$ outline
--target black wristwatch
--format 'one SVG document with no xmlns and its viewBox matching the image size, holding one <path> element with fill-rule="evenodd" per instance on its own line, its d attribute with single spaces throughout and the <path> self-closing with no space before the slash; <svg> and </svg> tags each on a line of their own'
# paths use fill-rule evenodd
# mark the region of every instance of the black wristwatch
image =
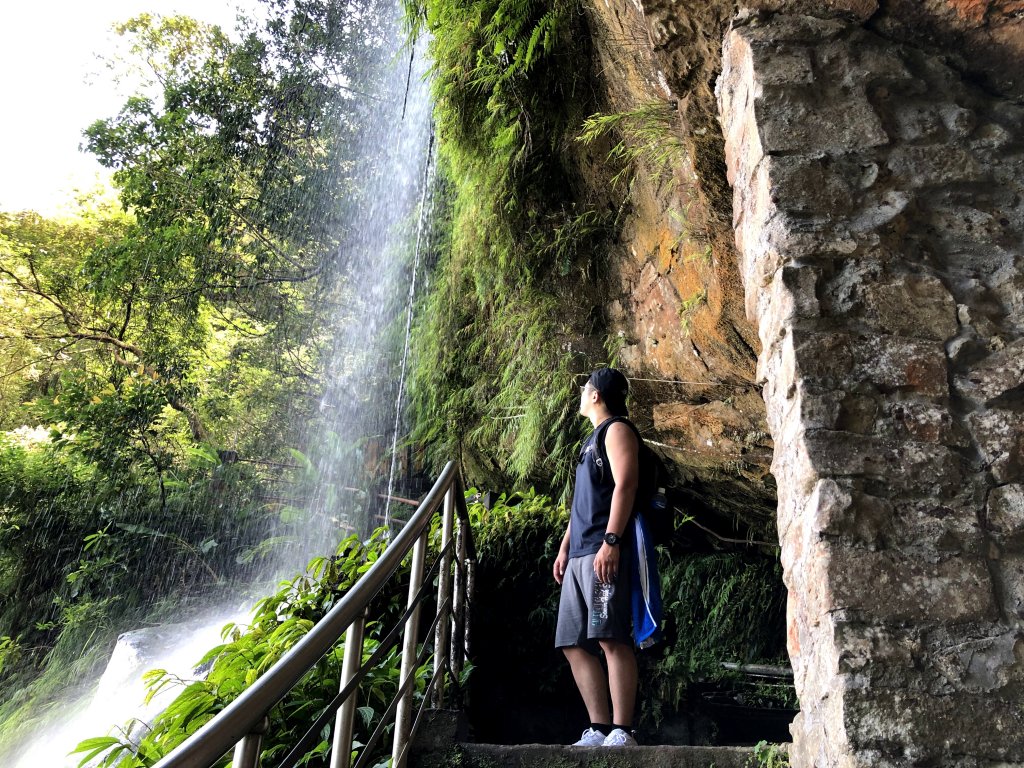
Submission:
<svg viewBox="0 0 1024 768">
<path fill-rule="evenodd" d="M 620 536 L 614 533 L 606 533 L 603 538 L 603 541 L 607 544 L 611 546 L 615 546 L 619 544 L 620 540 Z"/>
</svg>

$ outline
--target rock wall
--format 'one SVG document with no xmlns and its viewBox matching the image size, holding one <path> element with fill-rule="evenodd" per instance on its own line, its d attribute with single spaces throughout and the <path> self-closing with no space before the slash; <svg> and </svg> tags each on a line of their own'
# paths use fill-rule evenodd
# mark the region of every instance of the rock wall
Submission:
<svg viewBox="0 0 1024 768">
<path fill-rule="evenodd" d="M 796 15 L 745 14 L 728 31 L 717 93 L 730 181 L 734 189 L 734 225 L 748 318 L 757 325 L 761 346 L 758 364 L 775 451 L 772 469 L 778 484 L 778 525 L 789 597 L 788 640 L 802 711 L 793 727 L 795 766 L 991 766 L 1024 761 L 1024 342 L 1024 109 L 974 85 L 937 55 L 883 38 L 854 21 Z"/>
<path fill-rule="evenodd" d="M 763 538 L 774 536 L 775 488 L 770 472 L 772 450 L 760 387 L 756 385 L 757 331 L 745 315 L 743 290 L 731 227 L 731 191 L 727 184 L 712 87 L 719 56 L 721 32 L 733 12 L 730 5 L 711 3 L 700 9 L 702 24 L 711 35 L 674 48 L 671 62 L 658 60 L 659 19 L 639 2 L 615 3 L 599 0 L 585 4 L 595 54 L 594 79 L 602 114 L 622 114 L 651 105 L 664 105 L 664 140 L 675 144 L 676 166 L 667 172 L 638 163 L 627 169 L 618 183 L 612 183 L 607 151 L 622 135 L 588 149 L 584 164 L 585 185 L 602 201 L 597 206 L 614 212 L 615 234 L 608 248 L 606 279 L 601 282 L 595 315 L 600 317 L 616 362 L 631 378 L 634 419 L 648 441 L 665 456 L 675 475 L 675 487 L 688 489 L 687 507 L 709 513 L 727 527 L 740 520 Z M 697 71 L 703 85 L 691 94 L 677 80 Z"/>
</svg>

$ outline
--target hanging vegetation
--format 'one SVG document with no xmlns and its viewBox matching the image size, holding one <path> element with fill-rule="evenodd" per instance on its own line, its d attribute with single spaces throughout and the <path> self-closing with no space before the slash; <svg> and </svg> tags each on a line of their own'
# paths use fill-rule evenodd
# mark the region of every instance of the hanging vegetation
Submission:
<svg viewBox="0 0 1024 768">
<path fill-rule="evenodd" d="M 593 265 L 598 240 L 607 228 L 607 218 L 575 199 L 573 173 L 566 164 L 565 150 L 572 146 L 590 101 L 586 79 L 590 58 L 576 0 L 412 0 L 406 4 L 411 36 L 429 32 L 440 165 L 445 181 L 446 205 L 436 226 L 441 230 L 430 289 L 420 304 L 416 333 L 417 364 L 412 387 L 417 440 L 424 442 L 438 459 L 460 456 L 472 478 L 485 482 L 544 482 L 564 487 L 570 473 L 571 448 L 579 438 L 572 376 L 594 362 L 572 343 L 588 322 L 589 309 L 581 296 Z"/>
</svg>

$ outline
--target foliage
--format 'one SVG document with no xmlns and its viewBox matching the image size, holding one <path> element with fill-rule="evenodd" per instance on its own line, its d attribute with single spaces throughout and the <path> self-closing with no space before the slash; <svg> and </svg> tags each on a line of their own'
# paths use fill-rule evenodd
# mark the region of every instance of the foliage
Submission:
<svg viewBox="0 0 1024 768">
<path fill-rule="evenodd" d="M 0 636 L 0 674 L 2 674 L 5 667 L 9 667 L 16 664 L 23 652 L 23 648 L 19 640 L 8 636 Z"/>
<path fill-rule="evenodd" d="M 286 512 L 274 487 L 309 421 L 317 412 L 329 325 L 344 300 L 349 234 L 344 222 L 363 193 L 357 180 L 376 157 L 356 153 L 366 126 L 366 102 L 382 95 L 383 39 L 393 33 L 385 5 L 374 0 L 267 0 L 267 22 L 244 21 L 236 38 L 189 18 L 141 15 L 116 26 L 124 55 L 109 61 L 113 71 L 142 70 L 144 85 L 115 116 L 97 121 L 86 130 L 85 147 L 112 171 L 119 190 L 119 204 L 86 195 L 73 216 L 49 219 L 30 212 L 0 213 L 0 431 L 0 557 L 0 636 L 6 637 L 0 692 L 0 724 L 26 723 L 31 709 L 60 688 L 61 679 L 86 677 L 118 632 L 176 604 L 207 596 L 258 569 L 284 538 L 268 536 L 268 521 Z"/>
<path fill-rule="evenodd" d="M 606 114 L 594 114 L 585 120 L 578 140 L 586 144 L 591 144 L 610 134 L 617 134 L 620 138 L 609 151 L 607 158 L 612 165 L 621 168 L 613 178 L 613 184 L 621 183 L 626 176 L 635 173 L 639 165 L 646 166 L 652 179 L 656 180 L 684 167 L 687 159 L 686 148 L 674 124 L 676 104 L 659 100 L 647 103 L 625 112 Z"/>
<path fill-rule="evenodd" d="M 135 768 L 153 765 L 230 703 L 295 645 L 373 564 L 386 546 L 382 528 L 363 545 L 354 536 L 342 541 L 335 556 L 312 559 L 304 574 L 282 584 L 277 592 L 257 602 L 248 626 L 229 624 L 223 630 L 224 643 L 209 650 L 196 664 L 205 673 L 184 681 L 161 669 L 147 672 L 147 702 L 166 692 L 180 691 L 146 729 L 130 723 L 119 734 L 90 738 L 77 746 L 84 766 Z M 335 696 L 345 649 L 341 642 L 272 711 L 261 757 L 265 765 L 282 758 Z M 401 661 L 397 647 L 361 682 L 358 695 L 360 707 L 355 730 L 356 743 L 365 743 L 398 690 Z M 404 593 L 395 586 L 373 601 L 368 619 L 364 658 L 375 652 L 382 637 L 402 614 Z M 329 727 L 303 765 L 321 765 L 331 740 Z M 429 662 L 417 670 L 417 695 L 421 695 L 431 671 Z M 405 568 L 392 583 L 400 582 L 408 572 Z M 222 765 L 230 763 L 230 756 L 224 757 Z"/>
<path fill-rule="evenodd" d="M 650 661 L 651 695 L 641 711 L 655 722 L 659 722 L 664 715 L 677 709 L 684 700 L 688 686 L 695 681 L 724 680 L 730 675 L 720 664 L 725 661 L 773 663 L 786 658 L 784 643 L 785 591 L 782 586 L 781 567 L 776 558 L 738 552 L 674 553 L 671 548 L 660 553 L 659 566 L 666 623 L 666 641 Z"/>
<path fill-rule="evenodd" d="M 681 303 L 678 311 L 681 329 L 685 335 L 689 335 L 692 317 L 700 307 L 707 302 L 707 295 L 705 289 L 700 289 L 690 296 L 684 299 Z"/>
<path fill-rule="evenodd" d="M 515 616 L 535 631 L 546 649 L 550 644 L 557 613 L 557 585 L 551 576 L 551 569 L 568 521 L 568 509 L 532 489 L 526 492 L 499 496 L 488 509 L 479 500 L 478 492 L 471 488 L 469 509 L 477 549 L 480 589 L 486 591 L 488 605 L 502 605 L 502 611 L 480 610 L 474 624 L 496 622 L 507 629 L 510 616 Z M 499 643 L 495 650 L 511 661 L 518 657 L 537 659 L 529 643 L 525 641 L 510 650 L 505 643 Z M 551 684 L 555 675 L 542 679 L 541 685 Z M 551 629 L 550 638 L 543 633 Z"/>
<path fill-rule="evenodd" d="M 1 380 L 21 379 L 23 385 L 8 392 L 37 403 L 36 422 L 59 424 L 109 464 L 147 463 L 158 477 L 172 464 L 174 432 L 191 441 L 230 440 L 265 454 L 293 440 L 299 420 L 274 418 L 280 409 L 308 416 L 317 401 L 317 374 L 329 336 L 323 327 L 343 297 L 334 288 L 345 268 L 348 202 L 358 200 L 357 175 L 376 158 L 360 153 L 366 103 L 381 86 L 381 38 L 391 30 L 376 1 L 270 0 L 266 27 L 245 26 L 237 43 L 217 29 L 183 17 L 139 16 L 115 27 L 126 43 L 130 63 L 114 61 L 112 68 L 140 67 L 148 73 L 151 89 L 130 98 L 117 116 L 96 122 L 86 130 L 86 148 L 115 173 L 123 211 L 88 199 L 72 221 L 48 221 L 32 213 L 2 214 L 0 224 L 0 349 L 8 353 Z M 5 397 L 2 426 L 19 426 L 26 417 Z"/>
<path fill-rule="evenodd" d="M 760 741 L 754 747 L 754 751 L 752 768 L 789 768 L 790 763 L 787 754 L 779 744 L 771 744 L 765 741 Z"/>
<path fill-rule="evenodd" d="M 247 578 L 265 562 L 261 558 L 240 564 L 239 559 L 265 536 L 268 511 L 254 499 L 262 487 L 243 466 L 209 468 L 208 462 L 195 459 L 178 467 L 162 506 L 159 492 L 145 476 L 128 474 L 113 478 L 78 453 L 66 451 L 49 441 L 33 442 L 0 433 L 0 630 L 0 634 L 15 639 L 17 650 L 0 672 L 0 731 L 4 748 L 30 729 L 55 696 L 74 694 L 74 681 L 86 685 L 101 668 L 117 635 L 129 627 L 164 619 L 173 606 L 186 611 L 188 604 L 232 589 L 234 581 Z"/>
<path fill-rule="evenodd" d="M 411 388 L 417 440 L 427 444 L 435 457 L 459 456 L 475 481 L 568 482 L 569 463 L 551 464 L 551 456 L 566 457 L 580 436 L 573 418 L 573 375 L 586 365 L 571 345 L 587 315 L 573 310 L 582 277 L 587 280 L 597 240 L 607 228 L 607 219 L 585 204 L 566 202 L 572 183 L 560 155 L 575 134 L 585 101 L 582 79 L 588 54 L 581 45 L 577 0 L 409 0 L 406 13 L 413 36 L 429 32 L 440 167 L 447 185 L 437 227 L 443 233 L 436 245 L 434 279 L 418 310 L 416 333 L 417 362 Z"/>
<path fill-rule="evenodd" d="M 486 714 L 493 710 L 489 703 L 498 701 L 505 710 L 536 709 L 539 695 L 548 705 L 571 712 L 580 704 L 564 659 L 551 648 L 556 622 L 559 589 L 550 572 L 568 517 L 566 508 L 533 491 L 500 496 L 488 510 L 479 500 L 470 504 L 478 555 L 477 593 L 486 602 L 473 614 L 476 664 L 471 693 L 475 706 Z M 664 605 L 664 641 L 639 655 L 642 682 L 639 693 L 639 725 L 653 740 L 664 719 L 687 706 L 686 692 L 693 683 L 726 680 L 730 674 L 720 664 L 725 661 L 772 663 L 784 657 L 784 592 L 779 565 L 775 558 L 732 552 L 695 552 L 683 550 L 681 542 L 675 539 L 659 551 L 659 567 Z M 473 725 L 493 740 L 514 738 L 482 713 Z M 509 626 L 529 626 L 532 631 L 509 638 Z"/>
<path fill-rule="evenodd" d="M 564 706 L 567 712 L 578 702 L 564 658 L 552 649 L 558 600 L 558 585 L 553 581 L 551 567 L 569 516 L 565 507 L 532 490 L 526 492 L 499 496 L 488 509 L 474 489 L 467 493 L 478 560 L 476 569 L 472 621 L 474 673 L 470 680 L 468 713 L 478 741 L 507 743 L 518 717 Z M 544 740 L 543 723 L 531 721 L 531 738 Z M 498 708 L 506 715 L 495 719 L 492 713 Z"/>
</svg>

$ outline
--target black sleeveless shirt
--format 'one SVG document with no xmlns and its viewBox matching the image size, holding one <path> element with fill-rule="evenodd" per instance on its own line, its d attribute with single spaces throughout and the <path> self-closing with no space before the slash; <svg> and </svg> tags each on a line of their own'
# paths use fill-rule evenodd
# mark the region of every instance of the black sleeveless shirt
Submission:
<svg viewBox="0 0 1024 768">
<path fill-rule="evenodd" d="M 620 417 L 611 417 L 599 425 L 583 443 L 576 472 L 575 485 L 571 509 L 569 558 L 573 558 L 595 553 L 600 549 L 610 516 L 612 496 L 615 486 L 606 452 L 598 449 L 598 437 L 604 435 L 613 421 L 629 421 Z M 627 524 L 619 546 L 630 543 L 632 535 L 632 526 Z"/>
</svg>

